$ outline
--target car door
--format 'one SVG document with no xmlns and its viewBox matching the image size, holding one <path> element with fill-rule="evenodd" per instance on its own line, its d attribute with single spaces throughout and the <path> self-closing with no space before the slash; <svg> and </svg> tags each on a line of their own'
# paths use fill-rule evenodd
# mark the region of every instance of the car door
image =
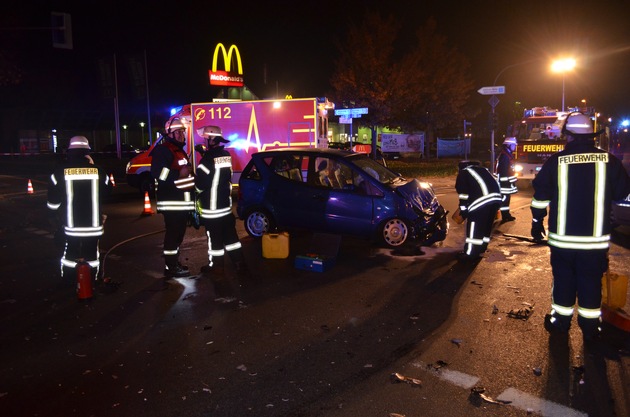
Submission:
<svg viewBox="0 0 630 417">
<path fill-rule="evenodd" d="M 341 158 L 333 160 L 331 169 L 340 187 L 331 187 L 324 209 L 325 217 L 324 231 L 331 233 L 346 234 L 361 237 L 369 237 L 373 234 L 375 227 L 373 220 L 374 214 L 374 198 L 383 198 L 379 190 L 373 187 L 365 187 L 361 184 L 368 185 L 370 181 L 366 174 L 352 168 Z"/>
<path fill-rule="evenodd" d="M 282 156 L 283 161 L 273 161 L 272 166 L 282 166 L 279 172 L 275 174 L 270 182 L 268 196 L 269 201 L 273 209 L 277 224 L 282 228 L 299 228 L 317 231 L 322 231 L 325 223 L 324 218 L 326 202 L 328 201 L 330 190 L 313 183 L 315 173 L 313 159 L 307 155 L 283 152 Z"/>
</svg>

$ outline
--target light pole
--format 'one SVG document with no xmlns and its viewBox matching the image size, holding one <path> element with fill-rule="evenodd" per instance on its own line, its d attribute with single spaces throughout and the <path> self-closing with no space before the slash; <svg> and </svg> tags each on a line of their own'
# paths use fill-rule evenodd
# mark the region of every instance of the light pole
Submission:
<svg viewBox="0 0 630 417">
<path fill-rule="evenodd" d="M 140 122 L 140 124 L 142 136 L 141 135 L 142 141 L 141 139 L 142 146 L 146 145 L 144 143 L 144 128 L 145 124 L 144 122 Z"/>
<path fill-rule="evenodd" d="M 561 111 L 565 111 L 565 84 L 566 72 L 571 71 L 575 68 L 576 60 L 572 58 L 562 58 L 564 59 L 559 59 L 552 62 L 551 68 L 552 72 L 562 73 L 562 107 Z"/>
</svg>

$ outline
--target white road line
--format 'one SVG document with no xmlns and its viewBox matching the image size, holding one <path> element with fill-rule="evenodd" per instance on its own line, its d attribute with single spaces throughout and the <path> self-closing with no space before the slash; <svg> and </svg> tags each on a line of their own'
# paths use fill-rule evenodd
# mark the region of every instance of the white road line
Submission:
<svg viewBox="0 0 630 417">
<path fill-rule="evenodd" d="M 544 400 L 513 388 L 508 388 L 496 398 L 497 400 L 506 401 L 511 401 L 510 405 L 524 410 L 538 413 L 546 417 L 588 417 L 588 414 L 570 408 L 550 401 Z"/>
<path fill-rule="evenodd" d="M 588 414 L 557 403 L 542 399 L 510 387 L 501 393 L 496 399 L 502 401 L 510 401 L 509 405 L 525 411 L 529 413 L 535 412 L 545 417 L 588 417 Z M 468 390 L 474 387 L 480 379 L 477 377 L 460 372 L 444 368 L 440 368 L 434 372 L 429 373 L 445 381 Z M 431 369 L 431 367 L 421 362 L 414 362 L 410 365 L 422 369 Z"/>
</svg>

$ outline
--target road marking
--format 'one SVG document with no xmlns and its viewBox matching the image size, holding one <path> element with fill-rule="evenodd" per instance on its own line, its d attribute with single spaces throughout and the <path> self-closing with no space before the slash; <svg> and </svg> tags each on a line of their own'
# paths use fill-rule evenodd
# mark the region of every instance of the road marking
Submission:
<svg viewBox="0 0 630 417">
<path fill-rule="evenodd" d="M 588 417 L 588 414 L 554 402 L 542 399 L 510 387 L 501 393 L 496 399 L 500 401 L 510 401 L 509 405 L 525 411 L 529 413 L 535 412 L 544 417 Z M 444 368 L 440 368 L 430 373 L 445 381 L 468 390 L 475 386 L 480 378 L 457 371 Z M 412 366 L 422 369 L 434 369 L 430 366 L 420 361 L 418 362 L 412 362 Z"/>
<path fill-rule="evenodd" d="M 496 398 L 497 400 L 506 401 L 511 401 L 510 405 L 531 412 L 535 412 L 547 417 L 588 417 L 588 414 L 573 409 L 556 403 L 539 398 L 513 388 L 508 388 Z"/>
</svg>

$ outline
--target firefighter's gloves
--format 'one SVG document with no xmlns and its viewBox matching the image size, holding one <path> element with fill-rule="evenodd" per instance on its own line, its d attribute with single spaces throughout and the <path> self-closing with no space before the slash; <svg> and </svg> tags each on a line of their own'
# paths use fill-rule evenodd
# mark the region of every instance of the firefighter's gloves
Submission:
<svg viewBox="0 0 630 417">
<path fill-rule="evenodd" d="M 90 155 L 85 155 L 85 157 L 88 161 L 90 164 L 94 165 L 94 162 Z"/>
<path fill-rule="evenodd" d="M 543 241 L 546 234 L 542 219 L 533 219 L 532 221 L 531 234 L 532 237 L 535 242 L 541 242 Z"/>
<path fill-rule="evenodd" d="M 207 149 L 205 145 L 201 144 L 196 144 L 198 145 L 195 145 L 194 149 L 203 156 L 204 156 L 205 152 L 206 154 Z"/>
</svg>

